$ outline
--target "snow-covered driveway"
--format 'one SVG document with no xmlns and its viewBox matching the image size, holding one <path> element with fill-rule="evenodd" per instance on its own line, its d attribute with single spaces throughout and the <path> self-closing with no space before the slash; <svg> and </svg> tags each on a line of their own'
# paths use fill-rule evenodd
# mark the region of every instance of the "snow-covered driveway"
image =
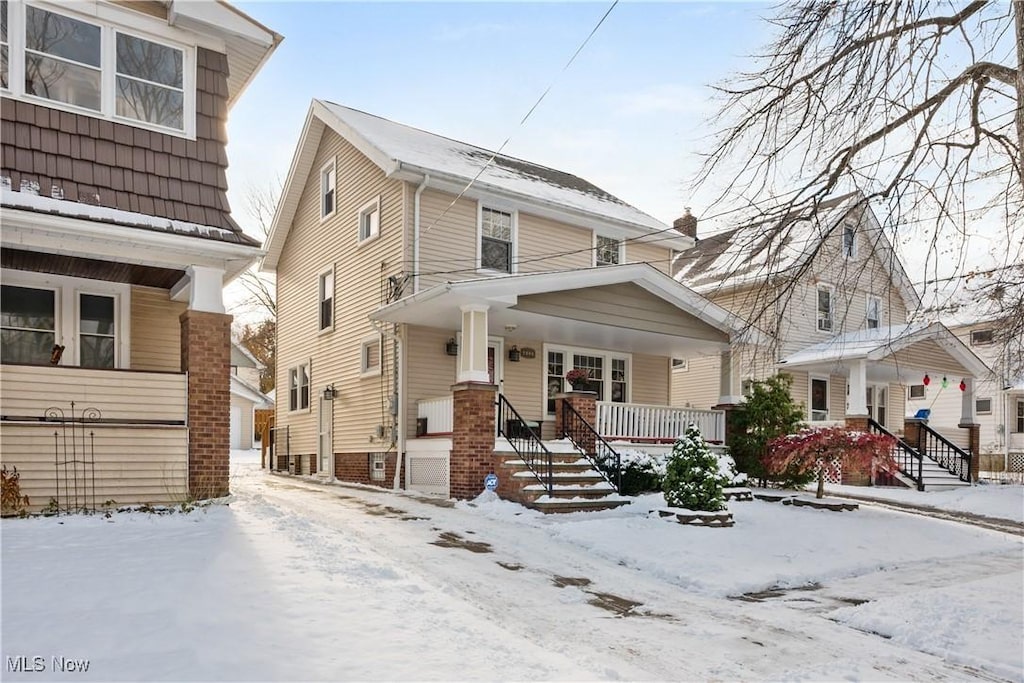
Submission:
<svg viewBox="0 0 1024 683">
<path fill-rule="evenodd" d="M 11 673 L 7 658 L 42 656 L 52 676 L 53 656 L 88 658 L 91 669 L 75 678 L 207 680 L 583 679 L 740 680 L 788 679 L 1015 680 L 1021 679 L 1021 540 L 1007 535 L 889 512 L 828 513 L 755 502 L 734 505 L 738 525 L 732 529 L 692 529 L 648 518 L 639 511 L 547 518 L 502 502 L 448 507 L 382 491 L 315 484 L 299 479 L 266 475 L 250 464 L 234 469 L 232 505 L 178 516 L 117 515 L 110 521 L 88 518 L 3 521 L 3 680 L 46 680 L 38 674 Z M 777 586 L 806 589 L 770 591 L 735 600 L 738 595 Z M 831 537 L 809 543 L 806 536 L 824 533 Z"/>
</svg>

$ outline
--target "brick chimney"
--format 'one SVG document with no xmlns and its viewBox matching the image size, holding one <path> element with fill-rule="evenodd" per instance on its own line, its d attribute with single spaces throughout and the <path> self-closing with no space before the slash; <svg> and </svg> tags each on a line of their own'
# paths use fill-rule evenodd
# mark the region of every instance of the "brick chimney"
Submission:
<svg viewBox="0 0 1024 683">
<path fill-rule="evenodd" d="M 680 233 L 697 240 L 697 218 L 693 216 L 689 207 L 685 207 L 684 214 L 673 222 L 673 228 Z"/>
</svg>

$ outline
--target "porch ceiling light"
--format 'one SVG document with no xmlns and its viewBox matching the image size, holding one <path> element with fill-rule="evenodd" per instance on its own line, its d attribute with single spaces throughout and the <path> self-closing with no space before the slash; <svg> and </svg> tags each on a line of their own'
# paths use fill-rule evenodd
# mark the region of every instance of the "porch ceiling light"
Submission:
<svg viewBox="0 0 1024 683">
<path fill-rule="evenodd" d="M 518 326 L 517 324 L 505 324 L 503 329 L 507 332 L 512 332 L 516 330 Z"/>
</svg>

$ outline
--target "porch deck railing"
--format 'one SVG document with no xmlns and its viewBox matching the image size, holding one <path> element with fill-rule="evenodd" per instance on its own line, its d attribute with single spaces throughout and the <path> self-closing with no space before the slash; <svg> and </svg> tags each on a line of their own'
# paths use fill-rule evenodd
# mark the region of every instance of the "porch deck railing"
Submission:
<svg viewBox="0 0 1024 683">
<path fill-rule="evenodd" d="M 425 420 L 422 431 L 424 435 L 450 434 L 453 430 L 453 396 L 450 394 L 446 396 L 417 400 L 417 415 L 420 420 Z"/>
<path fill-rule="evenodd" d="M 889 436 L 895 440 L 892 453 L 894 459 L 900 472 L 912 480 L 919 491 L 924 491 L 923 470 L 923 458 L 921 454 L 900 437 L 893 434 L 887 430 L 879 423 L 870 417 L 868 423 L 869 432 Z"/>
<path fill-rule="evenodd" d="M 657 442 L 670 441 L 683 434 L 690 423 L 695 424 L 707 442 L 722 443 L 725 439 L 725 413 L 721 411 L 629 403 L 597 402 L 596 430 L 607 440 L 648 441 Z"/>
</svg>

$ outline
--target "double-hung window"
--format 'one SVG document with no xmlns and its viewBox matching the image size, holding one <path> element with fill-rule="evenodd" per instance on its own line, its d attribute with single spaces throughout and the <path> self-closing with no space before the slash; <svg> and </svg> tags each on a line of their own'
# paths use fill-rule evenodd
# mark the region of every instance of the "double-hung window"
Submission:
<svg viewBox="0 0 1024 683">
<path fill-rule="evenodd" d="M 549 414 L 555 412 L 555 396 L 566 389 L 568 383 L 564 376 L 570 371 L 576 369 L 587 371 L 586 390 L 595 392 L 598 400 L 608 400 L 612 402 L 625 403 L 630 400 L 630 370 L 631 360 L 628 355 L 619 355 L 595 350 L 566 347 L 547 347 L 546 352 L 546 407 Z"/>
<path fill-rule="evenodd" d="M 21 3 L 3 2 L 0 11 L 3 21 L 0 51 L 3 87 L 17 97 L 43 100 L 69 110 L 117 120 L 191 137 L 195 130 L 194 49 L 126 31 L 92 17 L 78 16 L 62 8 L 58 11 Z"/>
<path fill-rule="evenodd" d="M 113 296 L 79 293 L 79 363 L 82 367 L 111 368 L 115 367 L 116 337 L 115 299 Z"/>
<path fill-rule="evenodd" d="M 877 297 L 869 296 L 867 300 L 866 321 L 866 325 L 868 329 L 876 329 L 880 327 L 881 317 L 881 300 Z"/>
<path fill-rule="evenodd" d="M 1016 427 L 1015 431 L 1018 433 L 1024 432 L 1024 399 L 1018 399 L 1016 405 Z"/>
<path fill-rule="evenodd" d="M 480 267 L 484 269 L 508 273 L 513 273 L 514 217 L 512 213 L 482 206 L 480 212 Z"/>
<path fill-rule="evenodd" d="M 308 410 L 310 405 L 310 381 L 309 362 L 289 368 L 288 386 L 289 394 L 289 411 Z"/>
<path fill-rule="evenodd" d="M 378 197 L 366 205 L 360 210 L 358 218 L 358 242 L 364 242 L 379 236 L 380 224 L 380 199 Z"/>
<path fill-rule="evenodd" d="M 614 238 L 599 235 L 595 235 L 595 266 L 616 265 L 622 263 L 621 254 L 622 242 Z"/>
<path fill-rule="evenodd" d="M 4 284 L 0 288 L 0 358 L 5 363 L 48 364 L 57 341 L 57 311 L 55 290 L 23 287 Z"/>
<path fill-rule="evenodd" d="M 334 285 L 334 274 L 333 267 L 321 273 L 318 278 L 318 299 L 319 331 L 329 330 L 333 328 L 333 302 L 335 286 Z"/>
<path fill-rule="evenodd" d="M 333 214 L 335 209 L 336 173 L 336 169 L 335 162 L 332 160 L 321 169 L 321 189 L 320 193 L 321 199 L 321 219 L 326 218 Z"/>
<path fill-rule="evenodd" d="M 833 330 L 833 290 L 831 286 L 825 285 L 818 285 L 816 292 L 816 308 L 817 328 L 819 331 L 830 332 Z"/>
<path fill-rule="evenodd" d="M 828 380 L 823 378 L 810 378 L 810 421 L 827 421 L 829 414 L 829 393 Z"/>
<path fill-rule="evenodd" d="M 850 259 L 856 257 L 856 230 L 854 226 L 850 225 L 844 225 L 842 236 L 842 253 L 845 259 Z"/>
</svg>

